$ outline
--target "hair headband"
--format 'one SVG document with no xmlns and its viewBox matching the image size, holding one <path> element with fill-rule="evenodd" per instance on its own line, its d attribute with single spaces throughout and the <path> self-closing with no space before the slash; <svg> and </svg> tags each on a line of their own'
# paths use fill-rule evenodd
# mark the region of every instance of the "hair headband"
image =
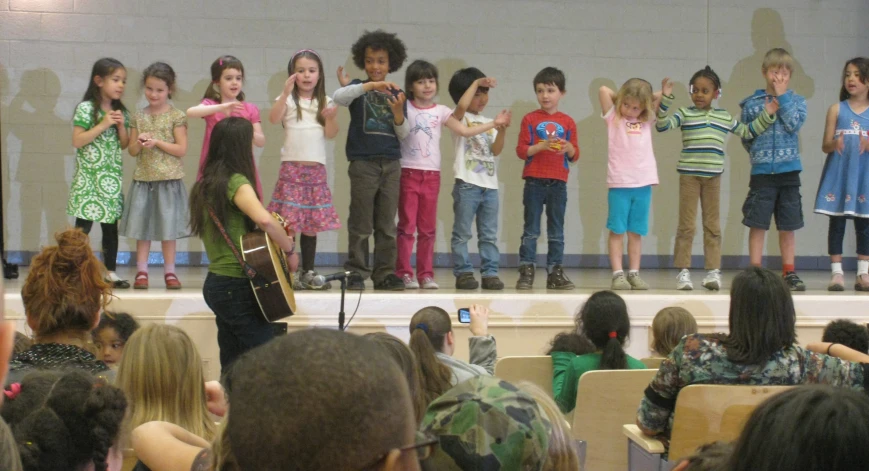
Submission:
<svg viewBox="0 0 869 471">
<path fill-rule="evenodd" d="M 302 49 L 296 52 L 295 52 L 291 58 L 291 62 L 299 55 L 306 52 L 311 53 L 317 57 L 319 60 L 320 58 L 319 54 L 315 51 L 311 49 Z"/>
</svg>

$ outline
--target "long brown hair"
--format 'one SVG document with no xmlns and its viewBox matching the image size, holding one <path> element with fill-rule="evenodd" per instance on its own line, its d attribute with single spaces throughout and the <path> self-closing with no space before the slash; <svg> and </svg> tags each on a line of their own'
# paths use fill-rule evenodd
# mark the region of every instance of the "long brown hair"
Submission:
<svg viewBox="0 0 869 471">
<path fill-rule="evenodd" d="M 314 98 L 317 98 L 318 108 L 316 118 L 318 122 L 321 126 L 325 126 L 325 119 L 321 114 L 326 104 L 325 78 L 322 61 L 319 55 L 314 50 L 305 49 L 295 53 L 290 60 L 288 66 L 288 73 L 290 76 L 295 73 L 296 61 L 301 58 L 305 58 L 316 62 L 318 67 L 318 80 L 314 90 Z M 302 118 L 302 111 L 299 105 L 299 96 L 298 87 L 294 87 L 292 91 L 292 96 L 296 106 L 297 114 L 297 118 L 300 122 Z"/>
<path fill-rule="evenodd" d="M 442 350 L 448 333 L 452 331 L 450 318 L 446 311 L 436 306 L 429 306 L 415 313 L 411 320 L 409 328 L 411 335 L 409 345 L 417 360 L 426 403 L 430 403 L 452 387 L 452 371 L 445 365 L 439 361 L 435 353 Z"/>
<path fill-rule="evenodd" d="M 410 393 L 415 416 L 418 424 L 421 422 L 428 404 L 423 393 L 422 383 L 420 378 L 419 365 L 414 354 L 404 342 L 396 337 L 385 332 L 375 332 L 364 335 L 366 338 L 374 342 L 393 358 L 394 358 L 407 378 Z"/>
<path fill-rule="evenodd" d="M 215 85 L 219 85 L 220 79 L 224 70 L 229 69 L 234 69 L 240 71 L 243 79 L 245 74 L 242 62 L 237 58 L 231 55 L 224 55 L 215 60 L 211 65 L 210 69 L 212 82 L 206 88 L 202 99 L 210 99 L 222 103 L 222 98 L 219 90 L 215 89 Z M 244 101 L 245 96 L 242 89 L 236 98 L 239 101 Z"/>
<path fill-rule="evenodd" d="M 89 332 L 97 322 L 100 310 L 105 307 L 111 296 L 111 286 L 104 278 L 105 267 L 94 255 L 89 244 L 89 237 L 78 229 L 69 229 L 54 235 L 58 245 L 44 248 L 31 262 L 31 268 L 21 292 L 26 315 L 37 336 L 44 336 L 63 331 Z"/>
<path fill-rule="evenodd" d="M 90 101 L 94 106 L 93 114 L 94 124 L 98 124 L 102 99 L 100 87 L 96 85 L 95 77 L 100 77 L 105 80 L 113 74 L 116 70 L 121 69 L 126 70 L 121 62 L 112 58 L 101 58 L 94 63 L 90 76 L 88 87 L 83 97 L 81 102 Z M 128 111 L 120 99 L 111 101 L 111 109 L 115 110 Z"/>
<path fill-rule="evenodd" d="M 214 224 L 207 214 L 207 208 L 212 208 L 218 220 L 224 223 L 231 204 L 226 194 L 229 181 L 234 174 L 242 174 L 252 184 L 255 180 L 255 171 L 252 163 L 253 127 L 248 120 L 238 117 L 229 117 L 222 120 L 215 125 L 210 139 L 207 156 L 203 167 L 202 178 L 192 188 L 189 202 L 190 208 L 190 226 L 192 234 L 201 238 L 204 236 L 206 227 L 210 227 Z M 213 240 L 218 241 L 222 237 L 215 227 L 211 234 Z M 254 225 L 250 218 L 246 218 L 248 230 L 253 230 Z"/>
</svg>

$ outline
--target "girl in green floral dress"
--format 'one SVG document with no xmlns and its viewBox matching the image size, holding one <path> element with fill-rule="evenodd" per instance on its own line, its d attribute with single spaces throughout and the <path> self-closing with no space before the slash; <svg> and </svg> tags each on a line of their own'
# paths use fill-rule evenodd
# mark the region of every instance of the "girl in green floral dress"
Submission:
<svg viewBox="0 0 869 471">
<path fill-rule="evenodd" d="M 118 247 L 118 223 L 123 211 L 122 180 L 122 152 L 129 144 L 129 114 L 121 101 L 126 81 L 126 70 L 118 60 L 103 57 L 94 64 L 91 75 L 91 81 L 82 101 L 76 108 L 73 119 L 73 145 L 77 149 L 75 169 L 66 213 L 75 217 L 75 226 L 88 234 L 94 222 L 99 222 L 102 230 L 102 245 L 104 262 L 108 271 L 107 278 L 116 288 L 130 288 L 130 283 L 119 278 L 115 272 Z"/>
</svg>

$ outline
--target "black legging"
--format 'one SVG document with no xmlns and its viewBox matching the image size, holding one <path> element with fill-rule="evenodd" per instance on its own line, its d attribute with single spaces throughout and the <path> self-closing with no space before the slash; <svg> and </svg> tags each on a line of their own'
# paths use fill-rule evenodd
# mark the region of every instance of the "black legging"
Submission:
<svg viewBox="0 0 869 471">
<path fill-rule="evenodd" d="M 113 223 L 100 223 L 102 234 L 102 244 L 104 263 L 106 267 L 109 271 L 115 271 L 118 251 L 118 228 L 117 221 Z M 93 221 L 76 218 L 74 227 L 82 229 L 84 233 L 89 234 L 93 225 Z"/>
</svg>

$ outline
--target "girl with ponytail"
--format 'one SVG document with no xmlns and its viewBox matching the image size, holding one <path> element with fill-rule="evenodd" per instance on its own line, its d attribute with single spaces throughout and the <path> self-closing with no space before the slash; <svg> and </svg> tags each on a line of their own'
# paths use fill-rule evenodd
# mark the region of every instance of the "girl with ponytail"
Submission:
<svg viewBox="0 0 869 471">
<path fill-rule="evenodd" d="M 440 307 L 430 306 L 422 309 L 412 316 L 409 328 L 411 335 L 409 345 L 415 356 L 417 361 L 426 404 L 430 403 L 453 386 L 473 377 L 493 374 L 497 353 L 494 337 L 488 335 L 488 309 L 483 306 L 474 304 L 470 307 L 471 321 L 469 328 L 471 335 L 469 339 L 470 363 L 454 358 L 455 342 L 449 314 Z"/>
<path fill-rule="evenodd" d="M 568 352 L 552 352 L 554 376 L 553 388 L 556 401 L 563 412 L 568 413 L 574 409 L 579 379 L 584 372 L 596 370 L 646 369 L 644 364 L 626 354 L 624 347 L 630 331 L 630 321 L 624 300 L 612 291 L 600 291 L 591 295 L 575 316 L 577 333 L 587 338 L 595 346 L 595 352 L 577 356 Z"/>
</svg>

